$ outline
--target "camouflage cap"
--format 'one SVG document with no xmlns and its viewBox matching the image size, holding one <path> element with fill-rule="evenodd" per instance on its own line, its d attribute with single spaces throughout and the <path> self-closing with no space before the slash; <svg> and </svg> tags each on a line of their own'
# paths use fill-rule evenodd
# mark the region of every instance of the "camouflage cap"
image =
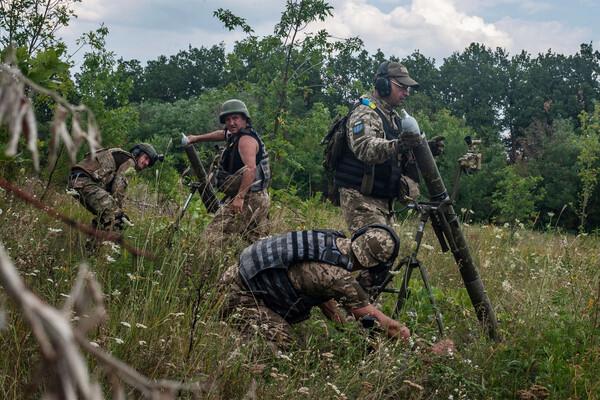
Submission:
<svg viewBox="0 0 600 400">
<path fill-rule="evenodd" d="M 352 251 L 357 261 L 365 268 L 375 267 L 382 263 L 391 262 L 395 254 L 395 249 L 397 245 L 396 240 L 388 231 L 380 228 L 372 228 L 354 239 L 351 244 Z"/>
<path fill-rule="evenodd" d="M 379 67 L 377 71 L 376 77 L 382 77 L 393 78 L 400 83 L 406 86 L 411 87 L 417 87 L 420 85 L 415 80 L 410 77 L 407 68 L 402 64 L 396 62 L 384 61 Z"/>
</svg>

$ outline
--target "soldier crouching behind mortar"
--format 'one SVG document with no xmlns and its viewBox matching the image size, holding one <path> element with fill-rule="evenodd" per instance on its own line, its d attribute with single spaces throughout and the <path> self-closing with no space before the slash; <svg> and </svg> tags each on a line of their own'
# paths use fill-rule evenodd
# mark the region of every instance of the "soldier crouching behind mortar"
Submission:
<svg viewBox="0 0 600 400">
<path fill-rule="evenodd" d="M 220 246 L 228 236 L 234 234 L 240 234 L 251 243 L 268 233 L 268 214 L 270 202 L 267 190 L 270 184 L 271 176 L 268 153 L 264 144 L 257 132 L 252 127 L 249 111 L 243 101 L 232 99 L 223 103 L 219 117 L 220 121 L 225 128 L 204 134 L 183 136 L 182 141 L 183 146 L 199 142 L 226 141 L 226 146 L 220 157 L 216 178 L 216 183 L 219 190 L 225 194 L 225 205 L 218 210 L 214 218 L 206 228 L 204 235 L 212 246 Z"/>
<path fill-rule="evenodd" d="M 373 317 L 390 338 L 407 339 L 410 335 L 408 328 L 386 315 L 369 302 L 368 296 L 350 271 L 357 270 L 388 268 L 398 255 L 399 240 L 395 232 L 385 225 L 372 225 L 359 229 L 350 240 L 339 232 L 327 230 L 298 231 L 272 236 L 256 242 L 242 251 L 238 263 L 229 268 L 220 280 L 225 289 L 223 316 L 233 322 L 248 339 L 259 333 L 272 344 L 275 349 L 288 350 L 293 343 L 290 326 L 308 318 L 313 307 L 318 306 L 329 319 L 342 323 L 345 319 L 338 310 L 336 301 L 358 320 L 367 316 Z"/>
<path fill-rule="evenodd" d="M 158 154 L 152 145 L 145 143 L 141 143 L 136 145 L 128 152 L 119 148 L 101 149 L 92 154 L 86 155 L 84 159 L 72 167 L 68 180 L 68 188 L 70 193 L 89 211 L 96 216 L 91 223 L 95 229 L 110 231 L 120 231 L 127 225 L 131 225 L 130 220 L 123 210 L 123 202 L 128 184 L 126 175 L 134 168 L 139 172 L 154 165 L 158 161 L 162 161 L 164 157 Z"/>
</svg>

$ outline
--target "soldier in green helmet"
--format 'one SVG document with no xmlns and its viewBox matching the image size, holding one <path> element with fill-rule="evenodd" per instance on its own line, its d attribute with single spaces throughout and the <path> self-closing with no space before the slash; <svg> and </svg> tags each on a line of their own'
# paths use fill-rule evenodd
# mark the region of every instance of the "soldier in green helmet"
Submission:
<svg viewBox="0 0 600 400">
<path fill-rule="evenodd" d="M 91 223 L 95 228 L 108 231 L 121 230 L 130 222 L 123 210 L 123 202 L 128 183 L 127 176 L 129 172 L 134 169 L 138 172 L 152 166 L 158 161 L 162 161 L 164 157 L 157 152 L 151 144 L 141 143 L 135 145 L 129 152 L 119 148 L 101 149 L 92 154 L 88 154 L 78 163 L 72 167 L 68 180 L 68 188 L 71 194 L 89 211 L 96 216 Z"/>
<path fill-rule="evenodd" d="M 251 123 L 250 114 L 243 101 L 236 99 L 231 99 L 223 103 L 219 117 L 220 124 L 224 124 L 224 129 L 219 129 L 212 132 L 196 135 L 184 135 L 181 142 L 184 146 L 200 142 L 226 141 L 226 145 L 220 157 L 217 170 L 214 174 L 214 179 L 219 190 L 225 194 L 224 206 L 219 209 L 211 223 L 207 226 L 205 234 L 212 239 L 210 243 L 221 244 L 226 237 L 233 234 L 240 234 L 249 241 L 254 241 L 268 233 L 268 213 L 270 202 L 267 190 L 270 184 L 271 176 L 268 154 L 265 146 L 259 135 L 253 128 Z"/>
</svg>

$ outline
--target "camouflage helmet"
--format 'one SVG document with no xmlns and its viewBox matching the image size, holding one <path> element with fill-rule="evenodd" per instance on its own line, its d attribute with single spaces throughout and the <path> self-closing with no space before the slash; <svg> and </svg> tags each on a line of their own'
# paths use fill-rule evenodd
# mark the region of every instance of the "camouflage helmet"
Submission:
<svg viewBox="0 0 600 400">
<path fill-rule="evenodd" d="M 365 268 L 371 268 L 383 265 L 391 265 L 397 256 L 399 249 L 399 238 L 393 230 L 385 225 L 373 224 L 361 228 L 355 232 L 352 238 L 351 247 L 352 252 L 360 265 Z"/>
<path fill-rule="evenodd" d="M 136 158 L 143 152 L 143 153 L 147 154 L 150 159 L 149 167 L 153 165 L 158 161 L 163 161 L 164 157 L 162 154 L 158 154 L 154 147 L 147 143 L 139 143 L 134 146 L 129 152 Z"/>
<path fill-rule="evenodd" d="M 221 107 L 221 112 L 219 116 L 220 123 L 225 123 L 225 116 L 232 114 L 240 114 L 245 115 L 246 119 L 250 119 L 250 115 L 248 110 L 244 102 L 240 100 L 236 99 L 231 99 L 224 102 Z"/>
</svg>

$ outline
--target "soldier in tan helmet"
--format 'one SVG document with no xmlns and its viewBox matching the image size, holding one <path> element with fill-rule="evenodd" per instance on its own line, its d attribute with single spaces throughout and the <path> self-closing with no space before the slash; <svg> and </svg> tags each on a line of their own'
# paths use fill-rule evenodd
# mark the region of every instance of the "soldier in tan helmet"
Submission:
<svg viewBox="0 0 600 400">
<path fill-rule="evenodd" d="M 214 175 L 216 184 L 219 190 L 225 194 L 224 205 L 217 212 L 214 218 L 205 230 L 205 234 L 213 245 L 220 245 L 229 235 L 240 234 L 251 242 L 268 233 L 268 213 L 270 201 L 267 189 L 270 185 L 271 175 L 268 153 L 264 144 L 258 133 L 252 127 L 249 111 L 244 103 L 237 99 L 232 99 L 223 103 L 219 117 L 219 121 L 224 125 L 224 129 L 220 129 L 204 134 L 182 136 L 182 146 L 202 142 L 225 141 L 226 145 L 219 159 L 218 169 Z"/>
<path fill-rule="evenodd" d="M 131 223 L 123 210 L 123 202 L 128 183 L 127 174 L 134 169 L 138 172 L 152 166 L 158 161 L 162 161 L 164 157 L 157 152 L 151 144 L 141 143 L 134 146 L 129 152 L 119 148 L 101 149 L 92 154 L 86 155 L 84 159 L 72 167 L 68 180 L 68 188 L 73 196 L 89 211 L 96 216 L 91 223 L 97 229 L 110 231 L 117 230 L 122 230 L 124 226 Z"/>
<path fill-rule="evenodd" d="M 357 319 L 369 316 L 375 318 L 390 338 L 407 339 L 410 335 L 409 329 L 390 318 L 370 303 L 368 295 L 355 279 L 352 272 L 364 269 L 387 269 L 398 254 L 399 240 L 396 234 L 386 225 L 373 225 L 359 229 L 350 240 L 339 232 L 328 230 L 298 231 L 272 236 L 254 243 L 241 252 L 238 264 L 232 266 L 223 274 L 222 282 L 225 286 L 226 297 L 223 314 L 236 324 L 246 336 L 260 334 L 280 349 L 287 349 L 294 342 L 289 327 L 308 318 L 312 307 L 318 306 L 328 318 L 338 322 L 344 321 L 338 310 L 335 300 Z"/>
</svg>

